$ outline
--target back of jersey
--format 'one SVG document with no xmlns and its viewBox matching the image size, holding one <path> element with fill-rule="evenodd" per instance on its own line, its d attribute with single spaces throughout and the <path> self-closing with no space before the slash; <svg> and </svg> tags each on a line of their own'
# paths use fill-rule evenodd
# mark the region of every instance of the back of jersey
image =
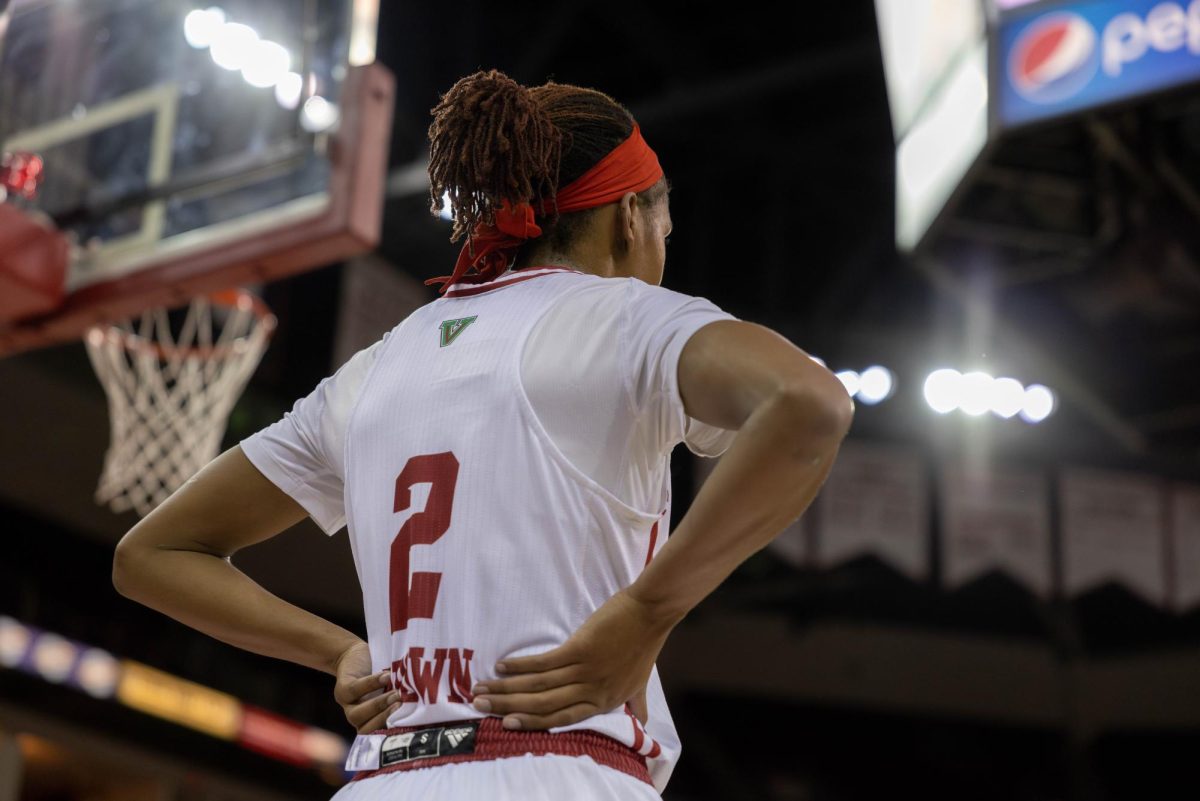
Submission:
<svg viewBox="0 0 1200 801">
<path fill-rule="evenodd" d="M 348 424 L 345 454 L 345 510 L 364 598 L 370 646 L 376 669 L 390 668 L 403 705 L 389 717 L 388 726 L 407 726 L 483 717 L 471 705 L 473 683 L 495 677 L 493 666 L 501 659 L 545 652 L 562 644 L 607 599 L 634 580 L 646 564 L 664 509 L 634 510 L 573 466 L 555 445 L 535 415 L 521 382 L 521 351 L 535 324 L 561 298 L 602 278 L 547 267 L 510 274 L 488 284 L 450 288 L 444 297 L 412 313 L 381 345 Z M 656 677 L 650 687 L 651 707 L 667 720 L 651 721 L 652 738 L 625 709 L 614 710 L 570 727 L 596 730 L 622 741 L 655 761 L 676 758 L 677 744 Z"/>
</svg>

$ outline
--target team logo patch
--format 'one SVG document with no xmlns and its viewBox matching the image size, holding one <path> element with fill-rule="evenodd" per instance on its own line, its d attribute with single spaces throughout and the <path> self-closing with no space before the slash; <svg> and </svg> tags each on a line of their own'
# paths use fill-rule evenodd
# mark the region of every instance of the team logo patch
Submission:
<svg viewBox="0 0 1200 801">
<path fill-rule="evenodd" d="M 1035 22 L 1022 32 L 1009 53 L 1008 66 L 1009 79 L 1018 93 L 1031 102 L 1046 104 L 1065 100 L 1082 90 L 1095 75 L 1100 62 L 1096 30 L 1087 20 L 1075 13 L 1065 12 L 1049 14 Z"/>
<path fill-rule="evenodd" d="M 453 343 L 469 325 L 477 319 L 477 315 L 466 318 L 453 319 L 444 321 L 440 324 L 440 346 L 445 347 Z"/>
<path fill-rule="evenodd" d="M 457 726 L 433 728 L 391 736 L 384 740 L 380 749 L 379 762 L 380 768 L 399 763 L 425 758 L 473 753 L 479 724 L 473 722 Z"/>
</svg>

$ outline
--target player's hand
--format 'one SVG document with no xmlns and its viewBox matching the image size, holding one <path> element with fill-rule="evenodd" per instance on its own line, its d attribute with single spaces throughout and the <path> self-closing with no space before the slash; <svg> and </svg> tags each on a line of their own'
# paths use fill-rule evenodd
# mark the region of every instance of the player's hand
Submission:
<svg viewBox="0 0 1200 801">
<path fill-rule="evenodd" d="M 339 658 L 335 670 L 336 679 L 334 691 L 335 700 L 341 705 L 348 721 L 358 733 L 365 734 L 384 727 L 388 714 L 400 706 L 397 692 L 386 692 L 389 681 L 389 671 L 371 673 L 371 660 L 367 643 L 360 641 L 347 649 Z"/>
<path fill-rule="evenodd" d="M 599 713 L 611 711 L 628 702 L 643 723 L 646 718 L 645 688 L 655 661 L 674 623 L 664 621 L 624 589 L 608 600 L 560 648 L 538 655 L 502 660 L 495 671 L 505 677 L 478 683 L 473 690 L 475 709 L 503 716 L 503 726 L 512 729 L 543 729 L 575 723 Z"/>
</svg>

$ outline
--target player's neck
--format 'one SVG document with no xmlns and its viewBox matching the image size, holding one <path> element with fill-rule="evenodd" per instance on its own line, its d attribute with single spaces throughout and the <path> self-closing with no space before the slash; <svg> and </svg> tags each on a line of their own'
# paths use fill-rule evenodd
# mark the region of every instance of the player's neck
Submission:
<svg viewBox="0 0 1200 801">
<path fill-rule="evenodd" d="M 513 266 L 513 270 L 535 267 L 563 267 L 585 273 L 605 277 L 611 277 L 615 274 L 612 259 L 598 258 L 594 255 L 574 253 L 564 253 L 551 251 L 533 252 L 527 257 L 522 258 Z"/>
</svg>

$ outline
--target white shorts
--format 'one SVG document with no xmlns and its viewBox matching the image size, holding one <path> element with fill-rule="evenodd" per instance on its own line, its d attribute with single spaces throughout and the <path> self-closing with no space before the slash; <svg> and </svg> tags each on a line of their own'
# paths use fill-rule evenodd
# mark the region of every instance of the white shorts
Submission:
<svg viewBox="0 0 1200 801">
<path fill-rule="evenodd" d="M 619 770 L 599 764 L 587 756 L 539 755 L 527 754 L 523 756 L 459 763 L 406 771 L 387 773 L 347 783 L 333 797 L 333 801 L 661 801 L 661 796 L 652 786 Z"/>
</svg>

